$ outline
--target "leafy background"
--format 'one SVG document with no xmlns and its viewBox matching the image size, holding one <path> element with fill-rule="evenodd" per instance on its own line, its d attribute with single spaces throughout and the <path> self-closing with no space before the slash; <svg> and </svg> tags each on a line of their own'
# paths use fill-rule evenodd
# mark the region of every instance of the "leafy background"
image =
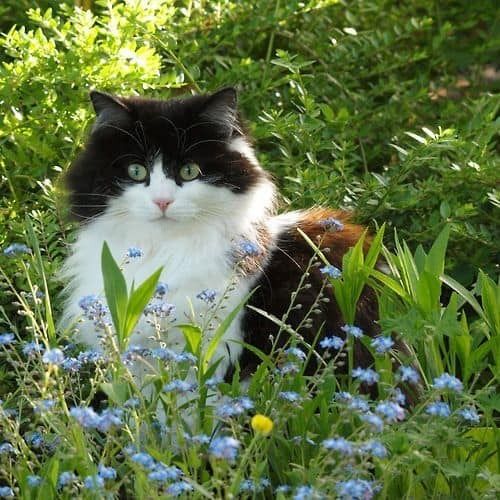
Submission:
<svg viewBox="0 0 500 500">
<path fill-rule="evenodd" d="M 32 2 L 3 1 L 1 25 L 6 34 L 1 40 L 0 101 L 1 192 L 0 219 L 3 228 L 0 244 L 22 238 L 22 219 L 27 213 L 52 229 L 45 232 L 51 256 L 60 257 L 61 245 L 50 246 L 64 234 L 59 199 L 53 186 L 82 144 L 92 116 L 87 94 L 91 87 L 123 94 L 137 93 L 163 97 L 233 84 L 239 87 L 241 107 L 251 126 L 262 162 L 275 175 L 281 187 L 284 209 L 324 204 L 355 209 L 360 222 L 373 225 L 386 222 L 412 245 L 430 243 L 447 222 L 452 228 L 448 265 L 451 274 L 470 285 L 478 267 L 496 274 L 499 236 L 498 94 L 498 18 L 494 1 L 437 3 L 431 1 L 395 2 L 385 1 L 167 2 L 163 1 L 87 2 L 91 10 L 76 9 L 72 2 L 46 2 L 25 12 Z"/>
<path fill-rule="evenodd" d="M 135 93 L 164 98 L 236 84 L 239 90 L 241 110 L 256 141 L 259 159 L 274 175 L 281 189 L 283 210 L 321 204 L 353 209 L 357 220 L 375 229 L 385 223 L 385 244 L 396 253 L 386 258 L 408 281 L 384 278 L 380 301 L 383 331 L 403 333 L 416 353 L 421 373 L 428 381 L 445 371 L 462 377 L 465 393 L 445 399 L 456 405 L 478 405 L 483 427 L 466 431 L 458 424 L 426 420 L 423 409 L 384 436 L 393 456 L 373 473 L 384 483 L 383 497 L 396 498 L 409 494 L 427 498 L 494 498 L 498 490 L 498 395 L 500 319 L 499 312 L 500 167 L 498 159 L 499 19 L 496 2 L 355 0 L 267 1 L 112 0 L 56 1 L 4 0 L 0 6 L 0 159 L 0 247 L 24 241 L 41 250 L 27 262 L 1 257 L 0 324 L 29 340 L 25 327 L 51 333 L 43 342 L 54 347 L 58 340 L 51 319 L 60 312 L 58 270 L 73 236 L 59 179 L 83 144 L 93 116 L 87 93 L 93 88 L 126 95 Z M 65 410 L 54 414 L 45 438 L 63 439 L 60 448 L 29 454 L 19 429 L 43 428 L 27 402 L 59 389 L 60 404 L 75 394 L 72 378 L 39 361 L 23 372 L 23 362 L 1 360 L 0 397 L 8 399 L 8 407 L 30 408 L 9 430 L 23 451 L 23 460 L 2 465 L 1 479 L 27 492 L 27 474 L 35 470 L 47 480 L 39 495 L 53 493 L 60 470 L 78 470 L 82 476 L 93 472 L 102 455 L 122 472 L 123 482 L 133 477 L 132 491 L 156 495 L 144 472 L 125 468 L 112 449 L 126 446 L 122 435 L 86 437 Z M 336 375 L 332 373 L 314 380 L 320 389 L 299 408 L 292 408 L 276 403 L 271 415 L 281 432 L 256 451 L 256 458 L 236 471 L 240 480 L 250 470 L 255 480 L 268 473 L 276 484 L 286 480 L 295 486 L 317 482 L 331 485 L 330 469 L 342 480 L 343 470 L 312 447 L 293 448 L 291 438 L 327 437 L 330 427 L 343 435 L 357 431 L 348 411 L 330 403 Z M 249 389 L 260 411 L 268 410 L 269 397 L 280 387 L 309 393 L 310 383 L 303 377 L 283 381 L 262 367 Z M 235 478 L 233 470 L 214 467 L 210 475 L 195 454 L 183 466 L 201 483 L 217 488 Z M 51 301 L 31 305 L 14 291 L 34 291 L 46 280 Z M 178 460 L 151 434 L 151 453 L 160 460 Z M 248 423 L 241 422 L 234 426 L 236 436 L 249 444 Z M 351 255 L 353 275 L 363 280 L 363 263 Z M 449 237 L 444 288 L 442 275 L 448 230 Z M 353 283 L 337 282 L 349 295 Z M 234 396 L 241 389 L 236 385 L 224 389 Z M 80 394 L 89 395 L 86 377 Z M 106 373 L 95 378 L 110 385 Z M 45 381 L 41 395 L 36 392 L 40 380 Z"/>
</svg>

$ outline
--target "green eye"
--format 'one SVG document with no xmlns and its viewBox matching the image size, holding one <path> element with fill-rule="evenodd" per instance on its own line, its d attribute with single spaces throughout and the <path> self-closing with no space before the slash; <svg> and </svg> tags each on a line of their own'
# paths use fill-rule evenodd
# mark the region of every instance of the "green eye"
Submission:
<svg viewBox="0 0 500 500">
<path fill-rule="evenodd" d="M 182 180 L 186 181 L 190 181 L 195 179 L 196 178 L 200 175 L 201 171 L 198 165 L 194 163 L 189 163 L 183 166 L 182 166 L 179 172 L 179 174 Z"/>
<path fill-rule="evenodd" d="M 148 171 L 147 170 L 145 166 L 139 164 L 133 163 L 128 166 L 128 174 L 130 178 L 136 181 L 142 181 L 146 179 Z"/>
</svg>

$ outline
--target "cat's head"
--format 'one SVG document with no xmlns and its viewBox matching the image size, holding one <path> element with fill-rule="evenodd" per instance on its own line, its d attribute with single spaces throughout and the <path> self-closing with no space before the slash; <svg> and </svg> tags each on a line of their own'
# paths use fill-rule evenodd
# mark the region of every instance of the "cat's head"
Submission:
<svg viewBox="0 0 500 500">
<path fill-rule="evenodd" d="M 90 96 L 97 116 L 85 148 L 68 171 L 66 182 L 70 197 L 71 213 L 77 219 L 86 222 L 102 216 L 110 216 L 147 223 L 170 224 L 207 221 L 214 218 L 227 217 L 239 210 L 261 210 L 272 205 L 273 185 L 258 163 L 240 122 L 238 114 L 236 91 L 230 87 L 214 93 L 164 101 L 134 97 L 119 97 L 93 91 Z"/>
</svg>

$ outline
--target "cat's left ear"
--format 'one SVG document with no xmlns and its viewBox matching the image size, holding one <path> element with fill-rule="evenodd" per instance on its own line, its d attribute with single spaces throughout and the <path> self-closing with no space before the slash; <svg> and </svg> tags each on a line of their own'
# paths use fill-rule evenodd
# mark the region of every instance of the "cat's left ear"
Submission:
<svg viewBox="0 0 500 500">
<path fill-rule="evenodd" d="M 213 122 L 219 129 L 222 135 L 228 138 L 235 132 L 241 133 L 238 122 L 237 103 L 237 93 L 235 88 L 231 87 L 226 87 L 210 95 L 206 101 L 199 115 Z"/>
<path fill-rule="evenodd" d="M 113 123 L 117 124 L 122 123 L 130 119 L 130 111 L 124 102 L 121 101 L 120 98 L 103 92 L 92 90 L 89 95 L 97 117 L 94 127 L 94 129 L 104 124 Z"/>
</svg>

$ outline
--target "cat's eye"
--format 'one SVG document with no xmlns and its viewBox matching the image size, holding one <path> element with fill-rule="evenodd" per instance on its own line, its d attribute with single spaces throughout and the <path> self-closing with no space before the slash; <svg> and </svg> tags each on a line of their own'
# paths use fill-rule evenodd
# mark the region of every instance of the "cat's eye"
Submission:
<svg viewBox="0 0 500 500">
<path fill-rule="evenodd" d="M 128 165 L 128 174 L 130 178 L 136 181 L 143 181 L 146 179 L 148 171 L 147 171 L 146 167 L 140 164 L 135 163 Z"/>
<path fill-rule="evenodd" d="M 180 168 L 179 174 L 182 180 L 186 181 L 190 181 L 193 180 L 198 177 L 201 173 L 201 171 L 198 165 L 194 163 L 187 163 Z"/>
</svg>

